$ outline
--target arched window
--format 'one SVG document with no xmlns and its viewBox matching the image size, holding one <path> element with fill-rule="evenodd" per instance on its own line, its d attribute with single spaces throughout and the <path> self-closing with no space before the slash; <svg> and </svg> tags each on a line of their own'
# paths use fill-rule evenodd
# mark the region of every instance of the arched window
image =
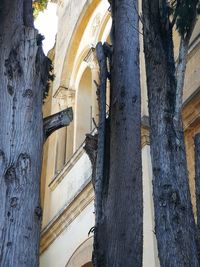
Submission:
<svg viewBox="0 0 200 267">
<path fill-rule="evenodd" d="M 91 71 L 89 67 L 87 67 L 83 73 L 78 88 L 76 106 L 76 115 L 77 113 L 76 120 L 76 148 L 78 148 L 82 143 L 85 139 L 85 134 L 90 132 L 92 129 L 92 78 Z"/>
</svg>

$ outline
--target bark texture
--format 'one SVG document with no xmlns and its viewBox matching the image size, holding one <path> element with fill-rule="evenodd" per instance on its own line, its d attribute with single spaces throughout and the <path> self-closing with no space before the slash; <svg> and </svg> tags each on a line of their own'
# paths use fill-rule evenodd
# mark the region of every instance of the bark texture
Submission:
<svg viewBox="0 0 200 267">
<path fill-rule="evenodd" d="M 42 214 L 39 198 L 41 161 L 43 141 L 42 104 L 43 89 L 47 78 L 47 71 L 45 70 L 46 60 L 42 52 L 42 47 L 37 45 L 37 41 L 38 33 L 32 26 L 31 14 L 26 13 L 28 6 L 33 1 L 13 0 L 1 1 L 0 14 L 0 22 L 1 26 L 0 33 L 0 78 L 1 76 L 0 91 L 1 95 L 0 102 L 0 123 L 1 127 L 0 138 L 0 208 L 1 212 L 0 221 L 0 266 L 4 267 L 39 266 L 39 246 L 40 226 Z"/>
<path fill-rule="evenodd" d="M 137 4 L 137 0 L 112 1 L 113 21 L 114 21 L 113 34 L 114 39 L 111 72 L 111 92 L 110 115 L 110 149 L 109 184 L 105 211 L 106 231 L 107 240 L 106 244 L 107 260 L 107 266 L 113 266 L 117 267 L 124 266 L 142 266 L 143 230 L 142 172 L 141 159 L 141 118 L 140 103 L 141 99 L 140 94 L 139 61 L 139 39 L 138 26 L 138 15 L 135 11 Z"/>
<path fill-rule="evenodd" d="M 42 111 L 43 93 L 48 78 L 49 60 L 43 55 L 40 38 L 33 26 L 32 5 L 32 0 L 0 0 L 0 7 L 0 95 L 0 123 L 1 127 L 0 136 L 0 229 L 0 267 L 35 267 L 39 266 L 39 249 L 40 227 L 42 215 L 42 211 L 40 207 L 40 182 L 41 162 L 43 142 L 43 124 Z"/>
<path fill-rule="evenodd" d="M 182 97 L 183 81 L 178 81 L 176 77 L 175 63 L 173 51 L 172 29 L 167 17 L 162 16 L 162 10 L 158 0 L 143 0 L 144 36 L 144 49 L 145 55 L 148 93 L 149 107 L 150 130 L 151 153 L 153 172 L 153 192 L 155 212 L 155 230 L 158 244 L 158 248 L 160 263 L 162 267 L 199 266 L 197 235 L 192 208 L 189 188 L 183 129 L 181 118 L 181 109 L 180 100 L 176 97 Z M 182 57 L 182 63 L 186 65 L 187 46 L 182 44 L 182 51 L 180 51 Z M 185 66 L 179 66 L 178 71 L 181 79 L 184 79 Z"/>
<path fill-rule="evenodd" d="M 94 257 L 93 262 L 96 267 L 119 267 L 124 266 L 128 267 L 137 266 L 142 266 L 142 236 L 143 230 L 142 179 L 140 126 L 141 128 L 140 102 L 139 55 L 139 41 L 137 28 L 138 26 L 138 16 L 135 11 L 137 6 L 137 0 L 116 0 L 111 2 L 113 22 L 112 31 L 112 45 L 111 49 L 106 45 L 104 45 L 104 54 L 109 57 L 111 73 L 108 75 L 111 84 L 110 114 L 102 130 L 99 126 L 98 133 L 102 135 L 101 148 L 101 153 L 99 150 L 100 167 L 104 166 L 103 177 L 102 176 L 102 168 L 96 169 L 96 175 L 95 180 L 98 177 L 101 186 L 95 192 L 95 196 L 97 203 L 95 232 L 94 253 Z M 100 63 L 100 77 L 104 77 L 105 74 Z M 104 88 L 104 79 L 100 79 L 100 89 Z M 103 149 L 103 140 L 105 140 L 105 148 Z M 102 201 L 99 206 L 99 196 Z"/>
<path fill-rule="evenodd" d="M 196 200 L 197 218 L 197 226 L 199 234 L 200 232 L 200 133 L 196 134 L 194 142 L 195 142 L 195 178 L 196 196 Z"/>
</svg>

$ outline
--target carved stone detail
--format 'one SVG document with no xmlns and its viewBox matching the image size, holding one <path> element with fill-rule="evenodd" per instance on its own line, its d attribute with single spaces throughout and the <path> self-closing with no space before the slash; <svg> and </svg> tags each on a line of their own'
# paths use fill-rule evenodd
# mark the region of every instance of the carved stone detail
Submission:
<svg viewBox="0 0 200 267">
<path fill-rule="evenodd" d="M 67 88 L 68 87 L 60 86 L 56 92 L 53 97 L 57 99 L 59 103 L 59 105 L 61 109 L 66 107 L 69 106 L 73 106 L 75 101 L 75 90 Z"/>
<path fill-rule="evenodd" d="M 99 12 L 95 17 L 92 23 L 91 32 L 92 37 L 95 38 L 100 27 L 99 28 L 101 21 L 101 15 Z"/>
<path fill-rule="evenodd" d="M 96 56 L 95 48 L 93 47 L 91 47 L 86 56 L 84 59 L 84 60 L 88 65 L 91 69 L 98 69 L 98 64 Z"/>
</svg>

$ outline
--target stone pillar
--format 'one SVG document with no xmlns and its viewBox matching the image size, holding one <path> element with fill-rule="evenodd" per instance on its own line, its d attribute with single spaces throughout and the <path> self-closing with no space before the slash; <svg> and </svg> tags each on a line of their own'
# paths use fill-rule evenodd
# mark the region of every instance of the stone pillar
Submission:
<svg viewBox="0 0 200 267">
<path fill-rule="evenodd" d="M 56 160 L 55 171 L 55 175 L 59 173 L 62 169 L 65 163 L 66 149 L 66 141 L 67 127 L 64 127 L 58 130 L 57 131 L 57 135 L 56 154 Z M 64 88 L 60 86 L 56 95 L 56 98 L 58 102 L 59 107 L 59 111 L 63 110 L 63 109 L 67 108 L 67 100 L 65 95 L 63 91 L 64 91 Z"/>
<path fill-rule="evenodd" d="M 66 145 L 66 156 L 65 161 L 67 162 L 72 156 L 74 152 L 73 150 L 74 144 L 74 118 L 73 119 L 73 120 L 67 128 Z M 68 88 L 67 97 L 67 105 L 68 107 L 72 107 L 74 113 L 75 113 L 75 90 L 69 89 Z M 74 114 L 73 113 L 73 118 L 74 116 Z"/>
<path fill-rule="evenodd" d="M 150 151 L 149 140 L 149 133 L 147 129 L 143 128 L 142 129 L 142 159 L 143 181 L 143 245 L 143 267 L 160 267 L 158 256 L 157 246 L 155 233 L 154 232 L 154 210 L 153 201 L 152 194 L 153 196 L 152 187 L 152 171 Z"/>
</svg>

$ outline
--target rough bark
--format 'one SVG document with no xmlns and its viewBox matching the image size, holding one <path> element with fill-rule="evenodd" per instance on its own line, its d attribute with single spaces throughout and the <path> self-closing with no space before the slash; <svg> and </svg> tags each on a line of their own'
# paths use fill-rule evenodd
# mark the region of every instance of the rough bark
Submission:
<svg viewBox="0 0 200 267">
<path fill-rule="evenodd" d="M 138 16 L 135 11 L 137 4 L 137 0 L 112 1 L 112 16 L 114 24 L 112 27 L 112 38 L 113 46 L 110 51 L 113 52 L 111 59 L 111 75 L 109 75 L 111 85 L 110 113 L 109 118 L 106 122 L 106 133 L 104 159 L 104 167 L 103 186 L 101 194 L 101 206 L 102 212 L 95 229 L 95 258 L 96 256 L 95 266 L 98 267 L 142 266 L 142 234 L 143 230 L 142 179 L 141 156 L 141 148 L 140 129 L 141 125 L 140 104 L 139 62 L 139 41 L 137 28 L 138 26 Z M 104 52 L 109 53 L 107 45 Z"/>
<path fill-rule="evenodd" d="M 167 20 L 162 18 L 159 5 L 160 1 L 156 0 L 143 0 L 144 36 L 144 46 L 146 65 L 150 126 L 150 133 L 151 153 L 153 173 L 153 193 L 155 212 L 155 229 L 157 240 L 160 263 L 162 267 L 199 266 L 197 235 L 192 208 L 189 188 L 183 129 L 181 120 L 181 116 L 176 116 L 180 111 L 181 106 L 176 110 L 177 96 L 181 97 L 183 93 L 177 92 L 177 85 L 182 86 L 181 82 L 177 83 L 174 57 L 173 50 L 172 29 Z M 183 72 L 180 76 L 184 77 L 185 66 L 178 71 Z"/>
<path fill-rule="evenodd" d="M 99 100 L 100 114 L 98 132 L 98 147 L 95 139 L 87 135 L 86 141 L 86 149 L 93 165 L 93 169 L 95 196 L 95 215 L 94 240 L 93 263 L 95 267 L 101 267 L 142 266 L 143 234 L 142 174 L 141 157 L 141 121 L 140 106 L 141 104 L 139 70 L 139 38 L 137 29 L 138 25 L 138 15 L 135 11 L 137 6 L 137 0 L 118 0 L 114 1 L 109 1 L 111 5 L 113 23 L 111 32 L 112 38 L 112 47 L 106 43 L 102 46 L 101 42 L 97 47 L 97 54 L 100 70 Z M 110 79 L 110 110 L 108 118 L 106 120 L 106 79 Z M 107 66 L 109 62 L 110 68 L 111 73 L 108 73 Z"/>
<path fill-rule="evenodd" d="M 198 231 L 200 234 L 200 133 L 197 133 L 194 140 L 195 144 L 195 180 L 196 196 L 196 200 L 197 218 L 197 225 Z"/>
<path fill-rule="evenodd" d="M 41 44 L 38 37 L 38 33 L 33 27 L 32 4 L 32 0 L 0 0 L 0 81 L 0 123 L 1 127 L 0 136 L 0 229 L 0 267 L 24 267 L 31 266 L 35 267 L 39 266 L 39 247 L 40 229 L 42 214 L 40 206 L 40 180 L 41 164 L 43 141 L 43 126 L 42 109 L 43 93 L 48 77 L 48 68 L 49 60 L 43 55 Z"/>
<path fill-rule="evenodd" d="M 98 42 L 96 49 L 97 59 L 99 63 L 100 73 L 100 84 L 98 88 L 98 92 L 99 112 L 98 137 L 96 166 L 95 185 L 95 206 L 96 204 L 95 210 L 96 214 L 95 215 L 96 223 L 99 223 L 98 222 L 102 216 L 102 195 L 101 197 L 103 185 L 104 165 L 105 143 L 105 135 L 106 113 L 106 93 L 107 71 L 107 63 L 102 44 Z"/>
<path fill-rule="evenodd" d="M 139 69 L 139 32 L 135 29 L 138 29 L 138 15 L 135 10 L 138 4 L 136 0 L 117 0 L 112 2 L 112 7 L 114 22 L 113 33 L 114 37 L 113 52 L 111 71 L 110 136 L 110 151 L 109 184 L 105 212 L 107 243 L 107 249 L 106 254 L 107 266 L 138 266 L 142 266 L 143 234 L 142 170 L 141 161 L 141 105 Z"/>
<path fill-rule="evenodd" d="M 101 251 L 98 250 L 98 239 L 101 234 L 99 230 L 99 225 L 101 225 L 102 215 L 103 214 L 102 205 L 103 192 L 105 168 L 105 147 L 106 125 L 106 94 L 107 74 L 108 76 L 107 67 L 107 60 L 102 43 L 98 43 L 96 47 L 96 53 L 100 71 L 99 79 L 100 83 L 97 89 L 98 100 L 99 108 L 99 119 L 98 130 L 97 149 L 95 167 L 94 185 L 95 197 L 95 222 L 94 241 L 94 245 L 93 260 L 94 266 L 100 266 L 98 262 L 99 256 L 99 252 L 101 255 Z"/>
</svg>

